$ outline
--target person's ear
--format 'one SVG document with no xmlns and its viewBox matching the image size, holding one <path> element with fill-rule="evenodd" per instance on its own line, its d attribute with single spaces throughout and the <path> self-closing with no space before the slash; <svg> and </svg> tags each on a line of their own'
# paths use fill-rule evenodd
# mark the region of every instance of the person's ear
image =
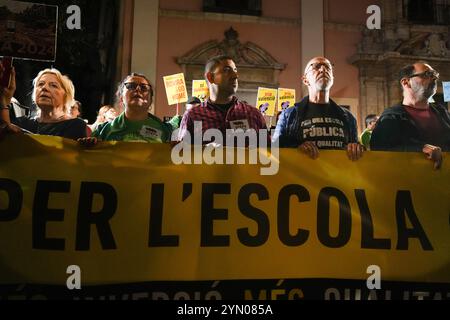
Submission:
<svg viewBox="0 0 450 320">
<path fill-rule="evenodd" d="M 405 87 L 405 86 L 409 88 L 411 87 L 410 84 L 409 78 L 402 78 L 400 81 L 401 86 L 404 87 Z"/>
<path fill-rule="evenodd" d="M 205 72 L 205 77 L 209 83 L 214 83 L 214 73 L 212 72 L 207 72 L 206 74 Z"/>
<path fill-rule="evenodd" d="M 303 75 L 301 78 L 303 83 L 305 86 L 309 86 L 309 82 L 306 77 L 306 75 Z"/>
</svg>

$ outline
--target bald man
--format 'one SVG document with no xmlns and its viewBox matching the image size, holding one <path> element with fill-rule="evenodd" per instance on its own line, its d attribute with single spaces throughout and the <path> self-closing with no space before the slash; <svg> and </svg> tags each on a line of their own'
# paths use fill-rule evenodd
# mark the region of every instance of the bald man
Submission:
<svg viewBox="0 0 450 320">
<path fill-rule="evenodd" d="M 445 108 L 439 105 L 430 104 L 429 100 L 436 92 L 439 73 L 428 64 L 424 62 L 416 62 L 401 69 L 399 77 L 403 93 L 403 103 L 386 109 L 380 117 L 372 134 L 370 145 L 372 150 L 393 151 L 412 151 L 423 152 L 429 160 L 433 161 L 435 170 L 441 167 L 442 160 L 442 150 L 446 151 L 450 151 L 450 114 Z"/>
<path fill-rule="evenodd" d="M 334 79 L 333 72 L 333 67 L 330 61 L 323 57 L 315 57 L 309 61 L 305 69 L 302 79 L 303 84 L 308 88 L 309 96 L 307 96 L 293 107 L 287 109 L 281 114 L 274 133 L 273 140 L 278 140 L 280 147 L 297 147 L 311 158 L 316 159 L 319 155 L 319 149 L 339 149 L 346 150 L 350 160 L 357 160 L 362 156 L 364 149 L 362 145 L 358 143 L 356 118 L 348 110 L 338 105 L 330 99 L 330 90 L 333 84 Z"/>
</svg>

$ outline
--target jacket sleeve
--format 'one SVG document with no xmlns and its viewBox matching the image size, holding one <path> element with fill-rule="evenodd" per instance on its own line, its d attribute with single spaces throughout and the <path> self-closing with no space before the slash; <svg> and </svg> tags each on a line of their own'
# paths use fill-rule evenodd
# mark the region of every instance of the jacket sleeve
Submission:
<svg viewBox="0 0 450 320">
<path fill-rule="evenodd" d="M 169 120 L 170 121 L 164 122 L 170 127 L 171 131 L 171 132 L 179 128 L 181 122 L 182 116 L 178 115 L 176 115 Z"/>
<path fill-rule="evenodd" d="M 283 111 L 279 118 L 278 122 L 276 126 L 274 134 L 272 136 L 272 143 L 274 144 L 278 143 L 278 147 L 288 147 L 295 148 L 299 146 L 299 142 L 297 138 L 288 133 L 293 131 L 289 130 L 289 126 L 292 126 L 292 115 L 293 109 L 288 109 Z"/>
<path fill-rule="evenodd" d="M 189 112 L 185 112 L 181 120 L 178 131 L 178 141 L 184 141 L 184 142 L 192 144 L 193 142 L 194 129 L 193 122 L 189 114 Z"/>
<path fill-rule="evenodd" d="M 405 130 L 399 120 L 393 117 L 389 116 L 385 117 L 381 116 L 377 123 L 375 129 L 373 130 L 370 142 L 370 149 L 373 151 L 405 151 L 418 152 L 422 151 L 423 143 L 419 141 L 415 141 L 411 139 L 407 139 L 407 141 L 402 141 L 405 134 Z"/>
</svg>

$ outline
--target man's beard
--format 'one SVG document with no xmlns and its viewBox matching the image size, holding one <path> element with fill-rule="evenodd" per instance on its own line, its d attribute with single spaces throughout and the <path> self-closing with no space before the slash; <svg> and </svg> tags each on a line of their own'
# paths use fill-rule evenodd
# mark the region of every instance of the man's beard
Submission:
<svg viewBox="0 0 450 320">
<path fill-rule="evenodd" d="M 333 76 L 328 76 L 325 74 L 324 74 L 318 79 L 313 79 L 315 78 L 310 79 L 310 84 L 311 82 L 314 86 L 316 91 L 329 91 L 333 84 L 334 80 Z"/>
<path fill-rule="evenodd" d="M 319 91 L 326 91 L 330 90 L 331 87 L 333 83 L 332 82 L 330 79 L 319 79 L 323 81 L 320 81 L 316 82 L 316 90 Z"/>
<path fill-rule="evenodd" d="M 435 94 L 437 89 L 437 84 L 435 80 L 434 82 L 430 82 L 430 84 L 426 87 L 422 85 L 418 84 L 416 84 L 412 85 L 412 90 L 413 90 L 415 94 L 417 99 L 421 101 L 426 100 L 427 100 Z"/>
</svg>

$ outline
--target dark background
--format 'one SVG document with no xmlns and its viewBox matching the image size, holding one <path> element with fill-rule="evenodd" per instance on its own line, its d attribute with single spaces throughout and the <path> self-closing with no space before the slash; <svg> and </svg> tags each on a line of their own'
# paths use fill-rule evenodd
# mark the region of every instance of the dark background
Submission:
<svg viewBox="0 0 450 320">
<path fill-rule="evenodd" d="M 58 26 L 56 59 L 54 63 L 36 61 L 14 60 L 14 64 L 17 74 L 17 88 L 15 96 L 21 104 L 32 106 L 31 98 L 32 86 L 32 81 L 39 71 L 51 67 L 56 68 L 71 78 L 75 87 L 75 99 L 81 101 L 83 108 L 83 117 L 91 122 L 95 121 L 97 112 L 101 105 L 112 103 L 116 85 L 114 81 L 115 77 L 118 40 L 119 0 L 40 0 L 39 3 L 58 6 Z M 66 25 L 66 21 L 72 15 L 66 13 L 67 7 L 71 5 L 78 5 L 81 10 L 81 30 L 69 30 Z M 35 1 L 22 1 L 26 2 L 37 2 Z"/>
</svg>

